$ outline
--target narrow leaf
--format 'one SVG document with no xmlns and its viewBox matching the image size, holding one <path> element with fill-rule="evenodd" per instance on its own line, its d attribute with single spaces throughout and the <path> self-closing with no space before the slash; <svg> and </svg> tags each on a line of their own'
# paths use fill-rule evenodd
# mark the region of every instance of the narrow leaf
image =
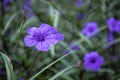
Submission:
<svg viewBox="0 0 120 80">
<path fill-rule="evenodd" d="M 14 76 L 13 67 L 11 62 L 9 58 L 8 59 L 8 55 L 7 57 L 4 53 L 0 52 L 0 56 L 1 55 L 5 65 L 6 69 L 7 76 L 7 80 L 14 80 Z"/>
</svg>

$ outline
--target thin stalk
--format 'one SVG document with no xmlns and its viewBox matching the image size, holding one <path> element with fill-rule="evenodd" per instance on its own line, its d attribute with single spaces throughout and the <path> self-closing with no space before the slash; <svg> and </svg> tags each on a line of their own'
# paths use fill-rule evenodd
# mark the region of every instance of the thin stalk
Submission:
<svg viewBox="0 0 120 80">
<path fill-rule="evenodd" d="M 54 80 L 58 78 L 58 77 L 62 75 L 67 71 L 73 68 L 75 66 L 73 65 L 71 66 L 70 66 L 66 68 L 59 72 L 51 78 L 48 80 Z"/>
<path fill-rule="evenodd" d="M 56 63 L 69 55 L 75 51 L 71 51 L 71 52 L 59 58 L 51 63 L 45 67 L 40 71 L 34 75 L 34 76 L 29 79 L 29 80 L 33 80 L 34 79 L 44 71 Z"/>
<path fill-rule="evenodd" d="M 4 28 L 4 22 L 5 24 L 4 20 L 5 16 L 5 11 L 4 0 L 1 0 L 1 4 L 0 11 L 1 12 L 0 19 L 0 30 L 1 34 L 0 32 L 0 38 L 3 44 L 2 45 L 3 49 L 9 54 L 8 44 L 7 46 L 6 42 L 7 43 L 4 37 L 4 35 L 2 35 L 2 31 Z"/>
<path fill-rule="evenodd" d="M 5 9 L 4 4 L 4 0 L 1 0 L 1 21 L 0 19 L 1 23 L 0 23 L 2 28 L 4 28 L 4 19 L 5 11 L 4 7 Z"/>
<path fill-rule="evenodd" d="M 39 56 L 39 52 L 38 50 L 36 57 L 35 57 L 33 62 L 28 71 L 26 75 L 25 80 L 27 80 L 28 74 L 30 74 L 37 60 Z"/>
<path fill-rule="evenodd" d="M 20 30 L 19 33 L 19 35 L 14 48 L 12 55 L 14 55 L 15 52 L 19 41 L 20 40 L 21 32 L 23 28 L 23 26 L 25 22 L 25 21 L 24 19 L 21 23 L 19 30 Z"/>
</svg>

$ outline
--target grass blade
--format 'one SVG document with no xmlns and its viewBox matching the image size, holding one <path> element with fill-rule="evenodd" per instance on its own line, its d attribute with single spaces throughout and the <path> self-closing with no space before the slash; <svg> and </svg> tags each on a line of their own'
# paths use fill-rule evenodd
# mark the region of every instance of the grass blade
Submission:
<svg viewBox="0 0 120 80">
<path fill-rule="evenodd" d="M 71 66 L 66 68 L 59 72 L 51 78 L 48 80 L 54 80 L 60 76 L 60 75 L 64 75 L 62 74 L 64 73 L 70 69 L 74 67 L 73 65 Z"/>
<path fill-rule="evenodd" d="M 59 58 L 45 67 L 40 71 L 34 75 L 34 76 L 29 79 L 29 80 L 33 80 L 34 79 L 38 76 L 44 71 L 56 63 L 69 55 L 75 51 L 71 51 L 71 52 Z"/>
<path fill-rule="evenodd" d="M 1 57 L 2 56 L 6 69 L 7 76 L 7 80 L 15 80 L 14 77 L 14 73 L 12 64 L 9 58 L 8 59 L 8 55 L 7 57 L 4 53 L 0 52 Z"/>
</svg>

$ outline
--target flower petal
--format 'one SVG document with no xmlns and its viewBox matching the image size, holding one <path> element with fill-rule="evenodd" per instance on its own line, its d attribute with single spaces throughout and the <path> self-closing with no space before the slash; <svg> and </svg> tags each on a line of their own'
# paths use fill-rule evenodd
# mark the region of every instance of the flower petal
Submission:
<svg viewBox="0 0 120 80">
<path fill-rule="evenodd" d="M 101 67 L 104 62 L 104 58 L 103 57 L 99 55 L 99 53 L 95 51 L 92 51 L 90 52 L 86 54 L 85 53 L 84 60 L 84 68 L 87 70 L 97 71 L 100 70 Z M 93 63 L 92 60 L 95 60 Z"/>
<path fill-rule="evenodd" d="M 36 39 L 29 35 L 25 37 L 24 40 L 26 46 L 30 47 L 36 44 L 38 42 L 35 40 Z"/>
<path fill-rule="evenodd" d="M 38 32 L 38 28 L 34 27 L 30 28 L 28 28 L 27 31 L 28 34 L 33 35 Z"/>
<path fill-rule="evenodd" d="M 58 41 L 59 40 L 53 39 L 46 39 L 47 43 L 52 44 L 50 45 L 55 45 Z"/>
<path fill-rule="evenodd" d="M 48 36 L 46 36 L 46 41 L 50 44 L 55 44 L 59 41 L 64 39 L 64 35 L 60 33 L 56 33 L 58 34 L 52 34 Z"/>
<path fill-rule="evenodd" d="M 111 32 L 114 32 L 116 27 L 116 19 L 113 17 L 112 17 L 108 19 L 106 23 L 107 23 L 108 27 Z"/>
<path fill-rule="evenodd" d="M 56 28 L 44 23 L 42 24 L 41 24 L 39 29 L 42 30 L 40 32 L 44 34 L 45 33 L 47 35 L 53 34 L 57 33 L 57 29 Z"/>
<path fill-rule="evenodd" d="M 60 40 L 64 40 L 64 35 L 60 33 L 55 33 L 57 34 L 52 34 L 48 36 L 46 36 L 46 39 L 54 39 L 59 41 Z"/>
<path fill-rule="evenodd" d="M 56 36 L 56 40 L 64 40 L 64 35 L 60 33 L 57 33 Z"/>
<path fill-rule="evenodd" d="M 82 31 L 83 34 L 89 38 L 93 36 L 99 32 L 98 25 L 96 22 L 88 22 L 85 27 Z"/>
<path fill-rule="evenodd" d="M 50 47 L 49 43 L 48 43 L 45 41 L 41 42 L 40 41 L 37 45 L 36 43 L 36 49 L 40 50 L 41 51 L 47 51 L 51 48 Z"/>
</svg>

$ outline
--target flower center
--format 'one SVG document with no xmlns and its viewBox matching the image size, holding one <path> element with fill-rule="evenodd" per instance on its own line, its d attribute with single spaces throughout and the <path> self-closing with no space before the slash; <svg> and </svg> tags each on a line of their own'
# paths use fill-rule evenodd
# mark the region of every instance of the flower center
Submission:
<svg viewBox="0 0 120 80">
<path fill-rule="evenodd" d="M 91 59 L 91 63 L 95 63 L 95 59 Z"/>
<path fill-rule="evenodd" d="M 45 40 L 45 36 L 42 34 L 36 34 L 32 36 L 39 42 L 41 42 Z"/>
<path fill-rule="evenodd" d="M 46 39 L 42 36 L 38 38 L 38 41 L 44 41 Z"/>
<path fill-rule="evenodd" d="M 93 28 L 89 28 L 88 30 L 89 32 L 93 32 L 95 30 Z"/>
</svg>

